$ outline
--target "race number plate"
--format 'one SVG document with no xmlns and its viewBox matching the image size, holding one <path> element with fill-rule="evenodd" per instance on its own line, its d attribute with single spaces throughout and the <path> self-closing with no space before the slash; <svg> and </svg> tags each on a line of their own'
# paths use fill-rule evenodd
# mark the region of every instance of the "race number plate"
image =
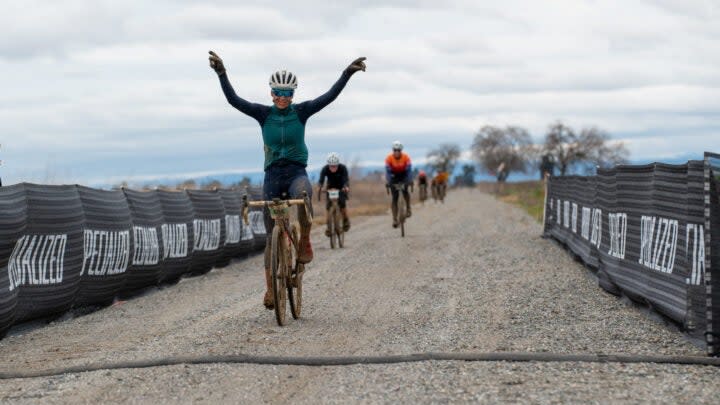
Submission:
<svg viewBox="0 0 720 405">
<path fill-rule="evenodd" d="M 338 190 L 329 190 L 328 193 L 328 195 L 331 200 L 335 200 L 339 199 L 339 195 L 340 191 Z"/>
</svg>

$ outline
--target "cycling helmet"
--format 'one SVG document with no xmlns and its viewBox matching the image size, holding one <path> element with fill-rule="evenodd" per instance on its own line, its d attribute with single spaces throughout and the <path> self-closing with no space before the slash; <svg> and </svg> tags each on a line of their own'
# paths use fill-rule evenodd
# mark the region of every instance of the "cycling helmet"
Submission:
<svg viewBox="0 0 720 405">
<path fill-rule="evenodd" d="M 424 170 L 420 170 L 418 175 L 420 176 L 418 177 L 426 177 L 426 172 Z"/>
<path fill-rule="evenodd" d="M 297 77 L 293 73 L 286 70 L 279 70 L 274 73 L 270 76 L 269 84 L 272 89 L 297 89 Z"/>
<path fill-rule="evenodd" d="M 333 152 L 329 154 L 327 158 L 327 164 L 330 165 L 338 165 L 340 162 L 340 158 L 338 154 L 334 152 Z"/>
<path fill-rule="evenodd" d="M 403 148 L 403 146 L 401 142 L 399 141 L 394 141 L 392 144 L 392 149 L 395 150 L 402 150 Z"/>
</svg>

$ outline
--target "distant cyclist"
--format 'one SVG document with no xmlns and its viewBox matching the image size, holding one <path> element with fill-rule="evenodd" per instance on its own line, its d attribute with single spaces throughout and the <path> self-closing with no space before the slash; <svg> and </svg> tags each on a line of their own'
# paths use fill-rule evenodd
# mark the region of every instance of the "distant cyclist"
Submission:
<svg viewBox="0 0 720 405">
<path fill-rule="evenodd" d="M 427 199 L 427 195 L 428 179 L 425 170 L 420 170 L 418 174 L 417 180 L 419 193 L 419 199 L 424 205 L 424 201 Z"/>
<path fill-rule="evenodd" d="M 350 229 L 350 221 L 347 212 L 346 203 L 349 190 L 349 179 L 347 167 L 340 163 L 340 159 L 338 154 L 334 152 L 328 155 L 327 159 L 327 163 L 322 169 L 320 173 L 318 192 L 320 193 L 327 178 L 327 189 L 335 189 L 340 190 L 338 203 L 343 219 L 343 231 L 346 232 Z M 326 210 L 329 212 L 331 205 L 331 200 L 326 196 Z M 327 237 L 331 237 L 331 231 L 329 227 L 330 221 L 328 221 L 328 227 L 325 232 Z"/>
<path fill-rule="evenodd" d="M 403 152 L 403 145 L 399 140 L 392 143 L 392 152 L 387 156 L 385 161 L 386 171 L 386 181 L 392 192 L 392 205 L 393 227 L 399 226 L 398 217 L 398 206 L 399 192 L 391 185 L 398 184 L 403 184 L 403 193 L 407 206 L 407 217 L 411 217 L 411 210 L 410 195 L 408 188 L 412 181 L 412 168 L 410 156 Z"/>
<path fill-rule="evenodd" d="M 363 57 L 356 59 L 343 71 L 340 77 L 329 91 L 315 99 L 293 105 L 294 92 L 298 85 L 297 76 L 286 70 L 278 70 L 270 76 L 269 83 L 273 106 L 248 102 L 236 94 L 228 78 L 222 59 L 211 50 L 209 60 L 211 67 L 218 75 L 223 92 L 228 102 L 238 110 L 255 119 L 260 124 L 264 146 L 264 170 L 263 199 L 268 200 L 275 198 L 301 198 L 303 191 L 312 197 L 312 187 L 305 170 L 308 158 L 308 149 L 305 143 L 305 126 L 308 119 L 336 99 L 354 73 L 367 69 Z M 301 232 L 298 262 L 309 263 L 314 258 L 310 239 L 311 221 L 301 208 L 298 212 Z M 263 303 L 267 308 L 272 309 L 274 305 L 271 289 L 270 262 L 271 238 L 268 238 L 265 249 L 265 268 L 267 288 Z M 264 220 L 266 229 L 272 229 L 273 221 L 269 214 L 269 209 L 264 209 Z"/>
<path fill-rule="evenodd" d="M 444 171 L 440 171 L 433 179 L 434 188 L 438 199 L 444 202 L 445 192 L 446 194 L 447 185 L 449 178 L 449 173 Z"/>
<path fill-rule="evenodd" d="M 426 172 L 424 170 L 420 170 L 418 174 L 418 185 L 419 187 L 423 186 L 427 187 L 428 183 Z"/>
</svg>

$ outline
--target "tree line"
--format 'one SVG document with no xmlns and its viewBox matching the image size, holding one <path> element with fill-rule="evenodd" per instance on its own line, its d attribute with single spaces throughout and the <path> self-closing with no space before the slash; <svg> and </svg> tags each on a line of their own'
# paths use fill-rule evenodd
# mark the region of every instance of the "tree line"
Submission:
<svg viewBox="0 0 720 405">
<path fill-rule="evenodd" d="M 583 174 L 594 174 L 597 167 L 605 168 L 628 163 L 629 152 L 623 142 L 613 141 L 607 132 L 597 127 L 588 127 L 577 130 L 559 121 L 548 126 L 543 144 L 534 144 L 528 131 L 524 128 L 516 126 L 501 127 L 489 125 L 484 126 L 477 131 L 474 137 L 471 149 L 473 159 L 480 169 L 497 177 L 498 181 L 502 182 L 513 172 L 529 173 L 535 171 L 540 173 L 540 179 L 546 174 L 561 176 L 574 173 Z M 457 144 L 445 143 L 429 151 L 427 155 L 429 169 L 435 172 L 444 171 L 452 174 L 462 151 Z M 476 166 L 472 164 L 463 164 L 461 171 L 454 179 L 455 184 L 466 186 L 475 185 Z"/>
<path fill-rule="evenodd" d="M 516 126 L 501 127 L 489 125 L 485 125 L 476 132 L 471 147 L 472 157 L 475 164 L 463 163 L 458 174 L 453 177 L 454 185 L 467 186 L 474 186 L 478 167 L 483 171 L 497 176 L 498 181 L 502 182 L 513 172 L 529 173 L 535 171 L 539 172 L 541 178 L 547 173 L 561 176 L 572 173 L 593 174 L 597 167 L 606 168 L 628 163 L 629 152 L 623 142 L 613 141 L 607 132 L 597 127 L 582 128 L 578 131 L 560 121 L 548 125 L 543 144 L 534 144 L 528 131 L 524 128 Z M 424 168 L 432 174 L 441 172 L 454 173 L 462 152 L 459 145 L 452 143 L 444 143 L 426 153 L 427 163 Z M 224 186 L 220 181 L 212 180 L 203 184 L 198 184 L 193 180 L 187 180 L 176 185 L 174 189 L 214 189 Z M 353 178 L 360 178 L 359 159 L 350 164 Z M 250 185 L 250 178 L 246 177 L 230 186 L 244 188 Z M 171 189 L 174 187 L 160 186 L 160 188 Z M 126 182 L 119 186 L 127 186 Z M 381 177 L 381 173 L 375 173 Z"/>
</svg>

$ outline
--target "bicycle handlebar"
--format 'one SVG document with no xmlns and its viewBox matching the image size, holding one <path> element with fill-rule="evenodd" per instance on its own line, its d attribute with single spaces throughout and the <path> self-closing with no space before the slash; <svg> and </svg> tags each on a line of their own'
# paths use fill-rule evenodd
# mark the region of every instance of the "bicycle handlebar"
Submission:
<svg viewBox="0 0 720 405">
<path fill-rule="evenodd" d="M 246 203 L 250 207 L 263 207 L 267 205 L 279 204 L 280 203 L 285 203 L 289 205 L 303 205 L 307 202 L 303 199 L 293 199 L 289 200 L 280 200 L 276 201 L 272 200 L 264 201 L 251 201 Z"/>
<path fill-rule="evenodd" d="M 291 199 L 285 200 L 277 198 L 272 200 L 248 201 L 247 194 L 243 196 L 243 203 L 242 214 L 245 224 L 249 224 L 248 217 L 248 207 L 261 207 L 270 206 L 276 204 L 287 204 L 291 206 L 296 205 L 303 205 L 307 216 L 312 220 L 312 214 L 309 209 L 309 198 L 306 191 L 303 191 L 303 199 Z"/>
</svg>

